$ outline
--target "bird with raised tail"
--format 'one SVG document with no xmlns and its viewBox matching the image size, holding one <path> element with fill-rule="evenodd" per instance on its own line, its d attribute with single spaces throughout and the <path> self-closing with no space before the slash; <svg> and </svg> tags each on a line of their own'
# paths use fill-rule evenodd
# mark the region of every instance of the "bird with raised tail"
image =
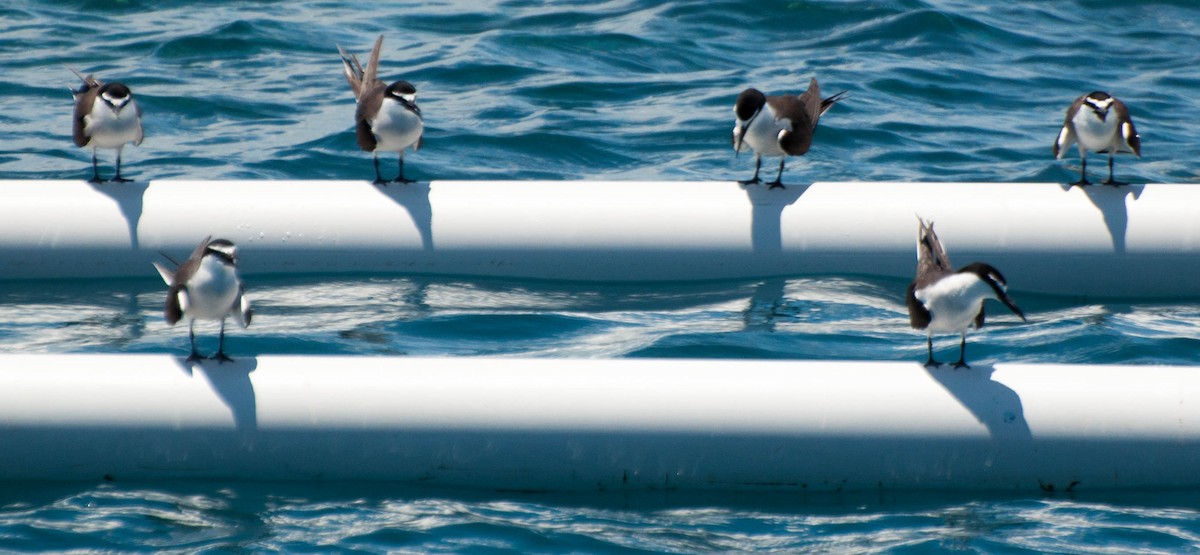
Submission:
<svg viewBox="0 0 1200 555">
<path fill-rule="evenodd" d="M 194 326 L 195 320 L 215 320 L 221 322 L 218 349 L 212 358 L 220 362 L 233 362 L 224 352 L 225 319 L 233 316 L 244 329 L 251 323 L 252 311 L 237 270 L 237 249 L 233 243 L 224 239 L 213 239 L 205 237 L 187 259 L 172 270 L 157 262 L 152 263 L 169 287 L 164 312 L 166 322 L 172 326 L 182 319 L 188 319 L 191 351 L 187 361 L 192 362 L 206 359 L 196 349 Z"/>
<path fill-rule="evenodd" d="M 404 177 L 404 151 L 410 147 L 415 153 L 422 146 L 424 126 L 422 114 L 416 102 L 416 89 L 411 83 L 401 80 L 385 86 L 377 77 L 383 34 L 376 41 L 365 68 L 359 62 L 356 56 L 348 54 L 338 45 L 343 64 L 344 74 L 356 98 L 357 106 L 355 115 L 357 143 L 362 150 L 373 153 L 375 173 L 375 184 L 386 185 L 389 181 L 382 178 L 379 166 L 378 152 L 397 152 L 399 163 L 398 176 L 390 182 L 410 183 L 415 181 Z"/>
<path fill-rule="evenodd" d="M 96 184 L 108 182 L 129 182 L 121 174 L 121 156 L 123 147 L 131 142 L 136 147 L 142 143 L 144 136 L 141 118 L 142 113 L 129 88 L 121 82 L 103 83 L 90 74 L 85 76 L 73 68 L 66 66 L 83 82 L 79 89 L 71 89 L 75 102 L 73 118 L 73 141 L 77 147 L 92 149 L 93 176 L 88 181 Z M 115 173 L 111 180 L 101 180 L 98 169 L 97 152 L 100 148 L 116 150 Z"/>
<path fill-rule="evenodd" d="M 759 176 L 762 156 L 780 156 L 779 171 L 776 180 L 768 183 L 769 188 L 784 188 L 781 178 L 787 156 L 799 156 L 807 153 L 811 145 L 819 118 L 837 102 L 845 98 L 847 93 L 843 91 L 822 100 L 817 80 L 812 78 L 806 91 L 799 96 L 793 95 L 768 96 L 754 88 L 745 89 L 738 97 L 734 105 L 735 123 L 732 135 L 732 144 L 736 154 L 742 152 L 747 146 L 755 151 L 756 165 L 754 176 L 750 180 L 739 181 L 743 186 L 761 182 Z"/>
<path fill-rule="evenodd" d="M 1113 167 L 1114 153 L 1132 153 L 1140 158 L 1140 137 L 1131 118 L 1128 108 L 1123 102 L 1101 90 L 1077 98 L 1067 110 L 1063 125 L 1053 146 L 1053 155 L 1060 160 L 1071 146 L 1077 144 L 1081 162 L 1080 179 L 1070 185 L 1089 185 L 1086 174 L 1086 152 L 1104 153 L 1108 155 L 1108 178 L 1101 184 L 1112 185 L 1124 185 L 1113 178 Z"/>
<path fill-rule="evenodd" d="M 927 330 L 928 357 L 925 367 L 939 366 L 932 353 L 932 334 L 961 334 L 960 356 L 954 368 L 969 368 L 965 360 L 965 338 L 969 328 L 981 329 L 984 324 L 984 302 L 989 299 L 998 300 L 1024 321 L 1026 316 L 1006 292 L 1007 281 L 995 267 L 982 262 L 975 262 L 957 270 L 953 270 L 946 252 L 933 229 L 933 224 L 919 218 L 918 246 L 918 265 L 915 279 L 908 287 L 905 299 L 913 329 Z"/>
</svg>

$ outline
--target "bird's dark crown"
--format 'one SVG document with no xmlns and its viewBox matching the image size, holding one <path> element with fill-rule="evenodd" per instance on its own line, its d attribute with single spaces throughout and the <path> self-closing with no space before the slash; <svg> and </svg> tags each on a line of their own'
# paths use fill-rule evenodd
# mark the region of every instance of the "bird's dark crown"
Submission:
<svg viewBox="0 0 1200 555">
<path fill-rule="evenodd" d="M 746 121 L 750 119 L 762 108 L 766 101 L 766 96 L 760 91 L 753 88 L 749 88 L 742 92 L 738 97 L 735 103 L 735 115 L 740 120 Z"/>
<path fill-rule="evenodd" d="M 128 98 L 131 94 L 130 89 L 125 85 L 119 82 L 111 82 L 103 85 L 98 92 L 101 96 L 105 96 L 116 99 Z"/>
<path fill-rule="evenodd" d="M 998 269 L 986 263 L 980 262 L 974 262 L 960 269 L 957 273 L 972 273 L 978 276 L 981 280 L 995 284 L 1003 288 L 1007 286 L 1007 282 Z"/>
<path fill-rule="evenodd" d="M 980 262 L 975 262 L 964 267 L 957 272 L 964 273 L 968 272 L 977 275 L 982 281 L 990 286 L 995 294 L 995 298 L 1001 302 L 1006 306 L 1023 321 L 1027 321 L 1023 312 L 1009 296 L 1006 291 L 1007 285 L 1005 278 L 996 268 L 986 263 Z"/>
<path fill-rule="evenodd" d="M 390 96 L 413 95 L 417 92 L 414 86 L 410 83 L 406 81 L 401 80 L 395 82 L 388 86 L 384 93 Z"/>
<path fill-rule="evenodd" d="M 391 99 L 405 107 L 416 115 L 420 116 L 421 112 L 415 101 L 416 89 L 412 84 L 406 81 L 396 81 L 385 89 L 385 96 Z"/>
</svg>

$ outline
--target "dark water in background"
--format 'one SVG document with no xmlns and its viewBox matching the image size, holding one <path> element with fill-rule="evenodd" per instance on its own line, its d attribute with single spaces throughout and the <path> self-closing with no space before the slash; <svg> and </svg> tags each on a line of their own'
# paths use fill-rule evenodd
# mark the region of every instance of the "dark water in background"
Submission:
<svg viewBox="0 0 1200 555">
<path fill-rule="evenodd" d="M 720 179 L 749 177 L 753 158 L 734 159 L 728 143 L 733 98 L 748 85 L 772 92 L 799 92 L 813 75 L 828 94 L 847 89 L 851 97 L 826 114 L 811 153 L 790 163 L 784 180 L 1069 181 L 1079 173 L 1077 157 L 1054 162 L 1049 149 L 1071 99 L 1097 88 L 1126 100 L 1142 135 L 1144 158 L 1120 157 L 1117 177 L 1136 182 L 1200 181 L 1195 135 L 1200 79 L 1200 8 L 1192 2 L 431 2 L 381 5 L 340 2 L 228 2 L 201 8 L 181 1 L 15 1 L 0 6 L 0 179 L 76 179 L 88 176 L 88 154 L 70 145 L 71 75 L 60 62 L 130 85 L 146 113 L 146 142 L 125 151 L 126 175 L 143 179 L 365 179 L 371 176 L 370 156 L 357 150 L 352 133 L 353 100 L 342 77 L 335 42 L 364 57 L 377 34 L 385 33 L 382 75 L 415 83 L 427 125 L 425 149 L 408 157 L 409 175 L 423 179 Z M 425 491 L 380 484 L 145 483 L 0 485 L 0 548 L 33 551 L 703 552 L 710 551 L 921 552 L 929 551 L 1174 553 L 1200 550 L 1200 497 L 1193 492 L 1149 492 L 1067 497 L 1002 497 L 948 494 L 793 497 L 734 495 L 529 496 L 481 492 Z M 923 338 L 908 328 L 900 299 L 905 283 L 848 276 L 697 284 L 626 285 L 335 276 L 257 280 L 248 284 L 260 315 L 251 329 L 230 332 L 230 353 L 604 357 L 632 356 L 857 359 L 921 359 Z M 1193 298 L 1155 303 L 1020 297 L 1031 323 L 998 317 L 968 345 L 972 361 L 1195 364 L 1200 348 L 1200 302 Z M 187 334 L 161 322 L 162 284 L 151 281 L 22 283 L 0 286 L 0 350 L 7 352 L 183 352 Z"/>
<path fill-rule="evenodd" d="M 1076 96 L 1100 88 L 1127 101 L 1144 140 L 1144 158 L 1117 163 L 1126 181 L 1196 182 L 1194 127 L 1200 72 L 1198 14 L 1193 2 L 648 2 L 431 2 L 382 5 L 339 2 L 231 2 L 199 9 L 186 2 L 15 2 L 0 10 L 5 73 L 0 88 L 0 123 L 6 131 L 0 175 L 9 178 L 86 177 L 87 154 L 69 143 L 71 101 L 64 88 L 77 85 L 61 62 L 130 84 L 147 114 L 145 144 L 127 151 L 128 168 L 140 178 L 370 178 L 369 157 L 356 149 L 352 131 L 353 99 L 342 77 L 335 42 L 364 57 L 377 34 L 384 33 L 383 79 L 405 78 L 415 84 L 428 127 L 425 150 L 409 159 L 420 179 L 716 179 L 750 174 L 750 159 L 735 164 L 729 144 L 733 97 L 748 85 L 772 92 L 798 92 L 816 75 L 828 93 L 847 89 L 851 97 L 823 118 L 815 149 L 788 174 L 797 180 L 1063 181 L 1074 177 L 1078 160 L 1055 163 L 1049 153 L 1066 107 Z"/>
</svg>

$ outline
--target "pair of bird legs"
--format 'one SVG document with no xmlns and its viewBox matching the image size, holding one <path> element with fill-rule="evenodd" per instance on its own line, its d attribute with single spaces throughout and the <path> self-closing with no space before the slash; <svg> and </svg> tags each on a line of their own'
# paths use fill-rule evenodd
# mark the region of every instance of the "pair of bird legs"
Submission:
<svg viewBox="0 0 1200 555">
<path fill-rule="evenodd" d="M 1101 182 L 1102 185 L 1107 185 L 1116 186 L 1127 185 L 1128 183 L 1114 180 L 1113 175 L 1113 157 L 1110 155 L 1108 159 L 1108 165 L 1109 175 L 1107 180 Z M 1079 180 L 1069 184 L 1073 186 L 1083 186 L 1092 184 L 1086 177 L 1086 158 L 1081 159 L 1081 175 Z"/>
<path fill-rule="evenodd" d="M 216 360 L 219 364 L 227 362 L 235 362 L 224 353 L 223 349 L 225 322 L 222 318 L 220 325 L 219 342 L 217 353 L 210 357 L 206 357 L 200 354 L 196 349 L 194 329 L 194 321 L 189 322 L 189 336 L 191 347 L 191 352 L 185 362 L 199 362 L 205 360 Z"/>
<path fill-rule="evenodd" d="M 93 177 L 87 182 L 95 184 L 108 183 L 108 182 L 123 183 L 131 182 L 132 180 L 124 178 L 120 175 L 121 161 L 120 151 L 117 152 L 116 159 L 116 172 L 113 178 L 109 180 L 105 180 L 100 177 L 98 167 L 97 156 L 95 150 L 93 150 L 92 165 L 93 163 Z"/>
<path fill-rule="evenodd" d="M 397 177 L 393 180 L 389 181 L 382 178 L 379 165 L 379 159 L 377 155 L 373 156 L 374 160 L 374 166 L 376 177 L 372 184 L 381 185 L 385 185 L 392 183 L 413 184 L 415 180 L 405 178 L 403 174 L 404 166 L 404 162 L 403 153 L 399 157 L 399 171 Z"/>
<path fill-rule="evenodd" d="M 131 179 L 126 179 L 121 177 L 121 154 L 119 150 L 116 154 L 116 175 L 113 175 L 113 179 L 100 179 L 100 164 L 96 160 L 96 150 L 91 152 L 91 178 L 87 183 L 130 183 Z M 400 174 L 396 174 L 396 178 L 390 181 L 383 178 L 379 173 L 379 156 L 375 156 L 373 161 L 376 162 L 376 179 L 373 184 L 380 185 L 385 185 L 391 183 L 401 183 L 405 184 L 416 183 L 416 179 L 404 179 L 404 156 L 400 156 Z M 779 169 L 780 174 L 784 173 L 784 163 L 780 162 Z M 758 172 L 755 168 L 755 180 L 758 180 Z M 779 185 L 779 180 L 774 182 Z M 197 353 L 193 351 L 193 356 Z"/>
<path fill-rule="evenodd" d="M 761 167 L 761 156 L 756 156 L 756 167 L 754 175 L 750 180 L 739 180 L 738 183 L 742 185 L 748 185 L 760 183 L 763 181 L 759 178 L 759 174 Z M 781 189 L 785 188 L 781 181 L 781 178 L 786 158 L 781 158 L 779 166 L 779 172 L 775 181 L 766 183 L 770 189 L 780 188 Z"/>
<path fill-rule="evenodd" d="M 954 369 L 969 369 L 970 367 L 965 361 L 965 335 L 964 333 L 960 345 L 960 357 L 958 361 L 954 363 Z M 927 361 L 924 365 L 927 368 L 940 367 L 942 363 L 934 359 L 932 353 L 932 337 L 927 338 L 928 353 L 929 353 Z"/>
<path fill-rule="evenodd" d="M 742 185 L 749 185 L 763 182 L 759 176 L 761 165 L 761 157 L 756 157 L 756 166 L 754 176 L 748 180 L 739 180 L 738 183 Z M 1108 162 L 1109 177 L 1100 184 L 1116 186 L 1126 185 L 1129 183 L 1117 181 L 1113 178 L 1113 157 L 1109 155 Z M 1086 177 L 1086 159 L 1081 159 L 1081 175 L 1079 180 L 1070 184 L 1073 186 L 1083 186 L 1093 184 Z M 778 175 L 776 181 L 766 183 L 771 188 L 785 188 L 781 181 L 781 178 L 785 163 L 785 158 L 781 158 Z M 376 167 L 379 163 L 376 159 Z M 401 159 L 401 169 L 403 162 Z M 378 176 L 378 166 L 376 169 Z"/>
</svg>

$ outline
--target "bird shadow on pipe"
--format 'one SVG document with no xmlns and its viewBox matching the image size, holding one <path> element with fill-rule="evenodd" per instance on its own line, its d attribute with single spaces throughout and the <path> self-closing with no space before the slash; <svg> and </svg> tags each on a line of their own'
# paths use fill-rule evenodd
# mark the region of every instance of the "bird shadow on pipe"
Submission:
<svg viewBox="0 0 1200 555">
<path fill-rule="evenodd" d="M 257 410 L 256 397 L 250 375 L 257 367 L 257 357 L 240 357 L 231 362 L 222 363 L 215 360 L 206 360 L 199 362 L 190 362 L 183 356 L 172 357 L 180 367 L 193 377 L 197 374 L 202 375 L 221 402 L 229 408 L 236 430 L 240 432 L 251 432 L 257 430 Z"/>
<path fill-rule="evenodd" d="M 1126 237 L 1128 222 L 1127 196 L 1137 200 L 1144 191 L 1145 185 L 1126 185 L 1118 186 L 1096 185 L 1089 185 L 1080 187 L 1089 200 L 1100 212 L 1111 237 L 1114 253 L 1123 254 L 1126 250 Z M 1068 191 L 1075 186 L 1064 184 L 1064 190 Z"/>
<path fill-rule="evenodd" d="M 761 185 L 751 185 L 743 187 L 752 208 L 751 225 L 751 243 L 754 254 L 778 254 L 782 252 L 782 214 L 785 209 L 796 202 L 809 188 L 811 184 L 791 184 L 782 189 L 771 189 Z"/>
<path fill-rule="evenodd" d="M 144 195 L 150 184 L 150 181 L 132 181 L 120 183 L 89 183 L 93 189 L 115 201 L 123 216 L 126 221 L 129 233 L 131 250 L 139 250 L 138 227 L 143 210 L 143 203 Z"/>
<path fill-rule="evenodd" d="M 1024 416 L 1022 400 L 1017 392 L 992 378 L 996 368 L 992 365 L 977 364 L 968 369 L 956 369 L 949 365 L 925 368 L 929 375 L 947 391 L 985 427 L 993 440 L 1007 440 L 1022 443 L 1032 443 L 1032 433 Z"/>
<path fill-rule="evenodd" d="M 406 210 L 420 236 L 423 250 L 427 252 L 434 250 L 434 243 L 432 233 L 432 209 L 430 201 L 431 182 L 417 182 L 409 184 L 396 183 L 374 187 L 382 194 Z"/>
</svg>

